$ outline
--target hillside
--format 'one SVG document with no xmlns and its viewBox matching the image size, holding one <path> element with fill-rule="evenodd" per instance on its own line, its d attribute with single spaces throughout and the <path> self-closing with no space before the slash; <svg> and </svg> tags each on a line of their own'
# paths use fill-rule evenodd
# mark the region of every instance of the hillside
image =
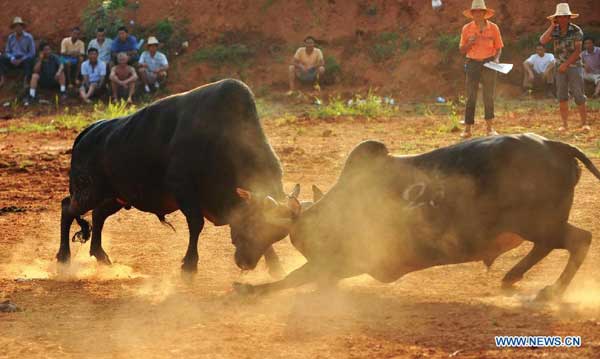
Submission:
<svg viewBox="0 0 600 359">
<path fill-rule="evenodd" d="M 456 46 L 456 37 L 466 20 L 461 11 L 470 5 L 470 1 L 445 1 L 442 11 L 434 11 L 427 0 L 389 0 L 367 1 L 313 0 L 300 1 L 280 0 L 234 0 L 194 1 L 172 0 L 141 0 L 129 2 L 122 14 L 125 22 L 134 21 L 133 34 L 138 29 L 143 32 L 164 20 L 186 29 L 190 47 L 186 53 L 177 57 L 171 54 L 174 65 L 170 88 L 176 92 L 222 77 L 231 76 L 241 78 L 256 88 L 265 91 L 278 91 L 286 87 L 286 67 L 295 48 L 308 33 L 317 38 L 332 68 L 339 68 L 333 91 L 343 92 L 374 87 L 400 98 L 411 99 L 441 95 L 454 96 L 463 87 L 462 62 Z M 555 1 L 487 0 L 488 6 L 496 10 L 495 22 L 500 25 L 506 46 L 502 61 L 520 63 L 537 36 L 547 26 L 546 16 L 554 12 Z M 24 0 L 3 3 L 6 24 L 16 14 L 30 22 L 29 30 L 38 38 L 46 38 L 57 44 L 62 36 L 67 36 L 71 27 L 82 23 L 83 11 L 90 2 L 86 0 Z M 586 30 L 600 34 L 600 2 L 596 0 L 570 1 L 571 8 L 582 15 L 576 22 Z M 217 43 L 222 51 L 242 49 L 241 53 L 234 53 L 234 61 L 201 62 L 193 55 L 200 49 L 210 52 Z M 511 89 L 508 83 L 519 84 L 520 72 L 516 71 L 502 80 L 501 91 L 518 92 L 518 88 Z M 3 46 L 9 28 L 2 25 L 0 32 Z"/>
</svg>

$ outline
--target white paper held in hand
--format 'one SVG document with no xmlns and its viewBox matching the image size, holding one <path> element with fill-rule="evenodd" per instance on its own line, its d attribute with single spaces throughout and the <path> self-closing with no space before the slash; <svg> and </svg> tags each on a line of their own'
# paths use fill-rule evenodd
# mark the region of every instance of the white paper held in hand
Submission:
<svg viewBox="0 0 600 359">
<path fill-rule="evenodd" d="M 513 64 L 501 63 L 490 62 L 492 61 L 488 62 L 485 62 L 483 66 L 491 69 L 504 74 L 508 74 L 512 69 L 513 68 Z"/>
</svg>

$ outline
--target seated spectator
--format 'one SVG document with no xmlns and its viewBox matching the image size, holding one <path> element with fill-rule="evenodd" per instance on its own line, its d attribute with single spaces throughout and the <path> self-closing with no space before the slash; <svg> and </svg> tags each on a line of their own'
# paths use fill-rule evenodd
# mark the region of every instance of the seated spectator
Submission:
<svg viewBox="0 0 600 359">
<path fill-rule="evenodd" d="M 139 70 L 140 76 L 144 84 L 144 89 L 148 94 L 152 85 L 157 89 L 160 87 L 159 83 L 167 78 L 167 71 L 169 66 L 167 58 L 163 53 L 157 51 L 159 42 L 155 37 L 151 36 L 148 39 L 147 46 L 148 50 L 143 52 L 140 57 L 139 64 Z"/>
<path fill-rule="evenodd" d="M 553 97 L 554 71 L 554 66 L 555 60 L 554 55 L 550 53 L 546 53 L 544 45 L 538 44 L 536 47 L 536 53 L 532 55 L 526 60 L 523 62 L 524 70 L 524 75 L 523 86 L 528 96 L 530 90 L 534 88 L 544 88 L 547 96 Z"/>
<path fill-rule="evenodd" d="M 584 65 L 584 77 L 583 75 L 585 81 L 593 82 L 596 87 L 594 92 L 593 97 L 600 97 L 600 47 L 594 46 L 594 38 L 586 38 L 584 41 L 584 49 L 581 55 Z"/>
<path fill-rule="evenodd" d="M 24 105 L 28 106 L 31 101 L 36 101 L 36 94 L 38 86 L 47 89 L 60 89 L 61 96 L 62 100 L 66 98 L 66 80 L 64 71 L 64 67 L 57 55 L 52 52 L 51 46 L 47 43 L 42 43 L 40 46 L 40 51 L 39 56 L 33 68 L 33 72 L 30 84 L 29 97 L 25 99 Z"/>
<path fill-rule="evenodd" d="M 70 88 L 79 83 L 79 77 L 81 64 L 83 61 L 85 53 L 85 46 L 82 40 L 80 40 L 80 29 L 76 27 L 71 30 L 71 36 L 64 38 L 61 43 L 61 59 L 65 67 L 67 86 Z"/>
<path fill-rule="evenodd" d="M 106 37 L 105 32 L 105 28 L 99 27 L 96 31 L 96 37 L 89 42 L 87 50 L 89 51 L 92 47 L 93 48 L 97 49 L 98 53 L 98 60 L 102 61 L 107 65 L 109 65 L 111 61 L 111 52 L 113 40 Z"/>
<path fill-rule="evenodd" d="M 137 40 L 133 35 L 129 35 L 127 28 L 123 26 L 118 29 L 118 34 L 117 39 L 113 40 L 111 50 L 113 58 L 113 62 L 116 63 L 118 62 L 117 58 L 116 58 L 119 53 L 126 53 L 128 56 L 131 65 L 132 64 L 138 61 L 138 57 Z"/>
<path fill-rule="evenodd" d="M 81 72 L 83 78 L 82 85 L 80 89 L 80 96 L 84 102 L 91 103 L 90 98 L 96 93 L 101 91 L 104 85 L 104 81 L 106 76 L 107 66 L 105 62 L 99 60 L 99 51 L 95 48 L 90 48 L 88 51 L 88 59 L 82 63 Z"/>
<path fill-rule="evenodd" d="M 35 44 L 33 36 L 24 30 L 26 23 L 19 17 L 15 17 L 11 25 L 11 29 L 15 31 L 9 35 L 8 38 L 5 49 L 5 53 L 0 56 L 0 87 L 4 82 L 4 74 L 10 69 L 15 69 L 20 68 L 24 69 L 25 74 L 24 83 L 25 89 L 31 76 L 33 66 L 35 59 Z"/>
<path fill-rule="evenodd" d="M 112 90 L 112 96 L 115 101 L 122 97 L 126 97 L 123 94 L 127 91 L 127 103 L 131 104 L 133 101 L 133 96 L 135 92 L 135 88 L 138 77 L 134 68 L 128 64 L 129 59 L 127 53 L 119 53 L 117 56 L 117 65 L 111 68 L 110 78 Z"/>
<path fill-rule="evenodd" d="M 294 56 L 293 65 L 289 66 L 289 87 L 290 89 L 287 94 L 290 95 L 294 93 L 296 79 L 303 83 L 313 84 L 316 90 L 320 90 L 319 82 L 319 78 L 325 73 L 324 60 L 321 50 L 315 47 L 315 39 L 311 36 L 307 36 L 304 41 L 305 46 L 298 49 Z"/>
</svg>

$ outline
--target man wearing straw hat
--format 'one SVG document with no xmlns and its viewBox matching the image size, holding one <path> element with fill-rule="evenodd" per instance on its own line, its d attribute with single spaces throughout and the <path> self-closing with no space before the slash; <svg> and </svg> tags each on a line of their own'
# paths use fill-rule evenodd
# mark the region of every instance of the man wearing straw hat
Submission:
<svg viewBox="0 0 600 359">
<path fill-rule="evenodd" d="M 572 13 L 567 3 L 561 3 L 556 5 L 556 13 L 548 17 L 551 23 L 547 30 L 540 36 L 540 43 L 545 44 L 553 40 L 556 63 L 558 70 L 556 76 L 557 96 L 559 100 L 560 113 L 562 121 L 562 125 L 558 131 L 566 131 L 568 127 L 569 104 L 568 103 L 570 91 L 578 107 L 581 120 L 582 130 L 589 131 L 590 129 L 587 122 L 586 105 L 586 99 L 584 93 L 583 68 L 580 56 L 582 51 L 583 33 L 582 29 L 576 25 L 569 21 L 579 15 Z"/>
<path fill-rule="evenodd" d="M 35 57 L 35 45 L 33 36 L 24 30 L 26 23 L 19 17 L 15 17 L 10 27 L 14 32 L 9 35 L 6 45 L 5 52 L 0 58 L 0 87 L 4 82 L 4 74 L 10 69 L 23 68 L 25 72 L 24 84 L 26 88 L 31 76 Z"/>
<path fill-rule="evenodd" d="M 143 52 L 139 61 L 139 74 L 144 84 L 144 88 L 147 93 L 151 92 L 149 86 L 153 86 L 157 89 L 160 87 L 159 83 L 166 79 L 167 71 L 169 66 L 167 58 L 164 54 L 158 51 L 159 42 L 157 38 L 153 36 L 149 36 L 147 43 L 148 50 Z"/>
<path fill-rule="evenodd" d="M 498 62 L 504 45 L 502 39 L 499 28 L 496 24 L 488 20 L 494 15 L 494 11 L 486 7 L 484 0 L 473 0 L 471 8 L 462 13 L 467 17 L 474 20 L 464 26 L 461 33 L 460 46 L 460 52 L 466 55 L 466 84 L 467 100 L 464 120 L 466 128 L 460 137 L 467 138 L 472 136 L 471 128 L 474 122 L 478 88 L 480 82 L 482 83 L 487 135 L 498 135 L 493 127 L 494 111 L 494 96 L 496 75 L 495 71 L 483 66 L 488 61 Z"/>
</svg>

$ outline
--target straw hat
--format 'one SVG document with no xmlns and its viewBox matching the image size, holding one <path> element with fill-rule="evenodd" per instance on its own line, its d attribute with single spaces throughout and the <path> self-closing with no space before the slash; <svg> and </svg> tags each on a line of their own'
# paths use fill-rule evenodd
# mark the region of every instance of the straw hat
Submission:
<svg viewBox="0 0 600 359">
<path fill-rule="evenodd" d="M 464 15 L 469 18 L 473 18 L 472 14 L 472 10 L 486 10 L 486 13 L 484 18 L 487 19 L 491 18 L 494 14 L 494 10 L 487 8 L 484 0 L 473 0 L 471 8 L 464 11 L 463 12 Z"/>
<path fill-rule="evenodd" d="M 21 17 L 15 16 L 10 26 L 12 28 L 16 25 L 20 24 L 21 25 L 26 25 L 26 24 L 22 19 Z"/>
<path fill-rule="evenodd" d="M 570 11 L 570 8 L 568 3 L 560 3 L 556 5 L 556 10 L 555 14 L 552 15 L 547 17 L 548 19 L 552 19 L 557 16 L 570 16 L 571 19 L 577 18 L 580 14 L 575 14 Z"/>
<path fill-rule="evenodd" d="M 147 44 L 148 46 L 153 45 L 158 45 L 159 43 L 158 39 L 156 37 L 152 36 L 151 35 L 148 39 Z"/>
</svg>

